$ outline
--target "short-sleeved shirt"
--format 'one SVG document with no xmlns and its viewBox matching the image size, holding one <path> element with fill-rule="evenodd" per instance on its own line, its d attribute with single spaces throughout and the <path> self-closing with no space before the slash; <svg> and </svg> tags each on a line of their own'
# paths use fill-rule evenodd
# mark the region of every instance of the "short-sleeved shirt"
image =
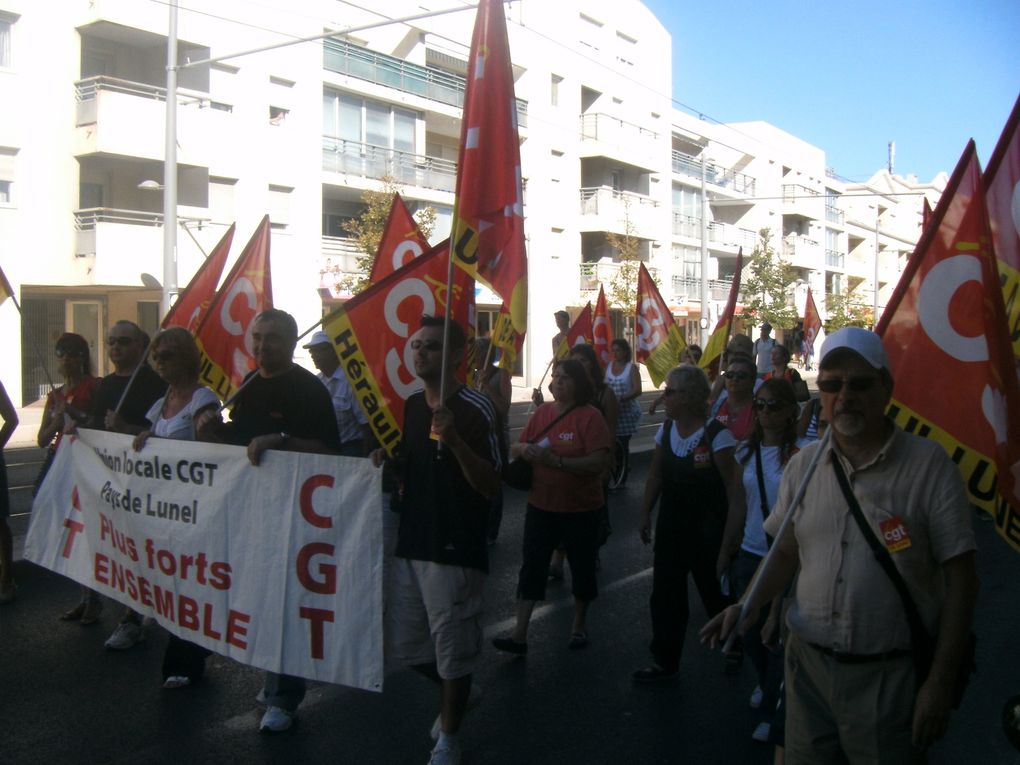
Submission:
<svg viewBox="0 0 1020 765">
<path fill-rule="evenodd" d="M 803 640 L 847 653 L 872 654 L 911 647 L 910 631 L 900 596 L 876 559 L 852 515 L 836 478 L 831 459 L 840 459 L 858 501 L 878 540 L 884 541 L 919 610 L 928 630 L 934 634 L 945 591 L 941 563 L 975 549 L 970 507 L 957 468 L 937 443 L 895 429 L 874 460 L 855 470 L 835 446 L 821 458 L 793 520 L 793 534 L 775 542 L 799 555 L 800 567 L 794 603 L 788 614 L 789 627 Z M 813 442 L 792 458 L 786 467 L 775 509 L 765 523 L 765 531 L 775 536 L 820 442 Z"/>
<path fill-rule="evenodd" d="M 776 345 L 775 339 L 771 338 L 760 338 L 754 341 L 753 348 L 755 356 L 757 369 L 759 377 L 772 370 L 771 353 Z"/>
<path fill-rule="evenodd" d="M 475 490 L 465 477 L 458 461 L 449 449 L 439 447 L 439 442 L 431 437 L 432 412 L 423 390 L 410 395 L 405 404 L 403 433 L 397 454 L 396 475 L 401 486 L 399 493 L 400 524 L 395 554 L 400 557 L 488 571 L 486 532 L 490 500 Z M 501 470 L 501 452 L 496 414 L 490 400 L 482 394 L 462 385 L 446 401 L 446 407 L 452 412 L 457 433 L 468 449 L 491 464 L 496 471 Z"/>
<path fill-rule="evenodd" d="M 147 364 L 142 364 L 134 378 L 118 414 L 124 421 L 133 426 L 147 428 L 152 424 L 146 416 L 155 401 L 164 395 L 167 389 L 167 383 Z M 110 374 L 100 380 L 93 396 L 92 413 L 89 426 L 96 429 L 105 430 L 105 416 L 108 411 L 115 410 L 132 377 L 125 375 Z"/>
<path fill-rule="evenodd" d="M 327 377 L 320 372 L 316 376 L 327 389 L 330 394 L 338 428 L 341 443 L 345 444 L 354 441 L 360 441 L 363 437 L 362 426 L 367 425 L 368 421 L 353 394 L 350 384 L 342 367 L 338 366 L 332 375 Z"/>
<path fill-rule="evenodd" d="M 714 418 L 725 424 L 737 441 L 743 441 L 749 437 L 754 426 L 754 405 L 750 401 L 747 406 L 736 415 L 731 414 L 729 406 L 730 402 L 728 398 L 721 404 Z"/>
<path fill-rule="evenodd" d="M 557 422 L 545 434 L 541 432 L 560 415 L 555 404 L 547 403 L 538 408 L 531 416 L 520 436 L 520 442 L 532 442 L 540 434 L 537 445 L 549 448 L 554 456 L 568 459 L 587 456 L 601 449 L 610 449 L 610 434 L 602 413 L 592 405 L 577 406 Z M 533 466 L 533 479 L 528 501 L 533 506 L 549 512 L 583 512 L 599 509 L 605 502 L 601 478 L 595 474 L 577 474 L 535 462 Z"/>
<path fill-rule="evenodd" d="M 58 400 L 65 402 L 76 410 L 81 411 L 90 416 L 95 391 L 99 381 L 91 375 L 85 375 L 71 390 L 65 390 L 66 385 L 50 391 L 47 395 L 46 406 L 52 408 Z M 57 434 L 53 444 L 54 448 L 58 447 L 63 435 L 62 431 Z"/>
<path fill-rule="evenodd" d="M 215 393 L 207 387 L 201 386 L 195 390 L 189 403 L 172 417 L 165 418 L 162 411 L 166 400 L 165 396 L 157 400 L 150 409 L 146 416 L 152 424 L 152 433 L 155 437 L 180 440 L 195 440 L 196 436 L 193 420 L 196 413 L 210 406 L 219 406 L 220 402 Z"/>
<path fill-rule="evenodd" d="M 315 375 L 299 366 L 293 365 L 287 372 L 271 378 L 262 377 L 257 370 L 250 374 L 255 376 L 238 396 L 233 408 L 230 421 L 226 426 L 226 439 L 229 443 L 245 446 L 258 436 L 284 432 L 296 438 L 320 440 L 327 448 L 338 449 L 340 444 L 336 422 L 329 393 Z"/>
<path fill-rule="evenodd" d="M 741 549 L 754 555 L 763 556 L 768 552 L 768 542 L 763 526 L 765 516 L 763 511 L 757 472 L 757 462 L 751 444 L 741 444 L 738 448 L 735 456 L 742 469 L 742 480 L 746 501 L 746 514 Z M 766 494 L 765 505 L 769 510 L 769 515 L 777 500 L 780 483 L 785 468 L 781 446 L 761 446 L 762 476 Z M 797 450 L 811 442 L 807 439 L 800 439 L 795 445 Z"/>
</svg>

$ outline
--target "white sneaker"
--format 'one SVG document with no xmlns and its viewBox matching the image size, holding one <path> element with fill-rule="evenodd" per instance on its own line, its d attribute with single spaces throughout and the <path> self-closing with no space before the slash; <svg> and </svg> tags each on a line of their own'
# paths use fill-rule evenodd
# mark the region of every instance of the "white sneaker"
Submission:
<svg viewBox="0 0 1020 765">
<path fill-rule="evenodd" d="M 459 742 L 455 739 L 450 739 L 444 738 L 442 741 L 438 742 L 432 751 L 428 765 L 458 765 L 461 761 L 461 751 Z"/>
<path fill-rule="evenodd" d="M 132 622 L 125 622 L 118 625 L 114 631 L 104 644 L 107 649 L 116 650 L 126 650 L 145 640 L 145 633 L 140 626 Z"/>
<path fill-rule="evenodd" d="M 468 699 L 467 706 L 468 710 L 475 708 L 481 702 L 484 697 L 484 692 L 479 684 L 472 682 Z M 441 714 L 436 718 L 430 731 L 430 736 L 433 741 L 438 741 L 441 731 Z"/>
<path fill-rule="evenodd" d="M 191 685 L 191 679 L 186 676 L 168 676 L 163 684 L 163 689 L 176 689 L 186 687 Z"/>
<path fill-rule="evenodd" d="M 276 706 L 269 706 L 261 719 L 259 726 L 260 732 L 280 732 L 288 730 L 293 725 L 293 713 Z"/>
<path fill-rule="evenodd" d="M 751 738 L 755 741 L 763 743 L 768 743 L 771 729 L 770 723 L 761 721 L 752 733 Z"/>
<path fill-rule="evenodd" d="M 755 688 L 750 697 L 749 704 L 752 709 L 759 709 L 763 700 L 763 690 L 760 685 Z"/>
</svg>

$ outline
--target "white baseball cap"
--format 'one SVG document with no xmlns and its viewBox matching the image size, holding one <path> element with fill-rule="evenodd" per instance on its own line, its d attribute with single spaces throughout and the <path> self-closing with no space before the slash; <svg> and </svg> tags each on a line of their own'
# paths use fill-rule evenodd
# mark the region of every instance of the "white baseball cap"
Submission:
<svg viewBox="0 0 1020 765">
<path fill-rule="evenodd" d="M 889 369 L 889 362 L 880 337 L 874 332 L 857 327 L 845 327 L 826 337 L 821 349 L 821 359 L 818 367 L 824 367 L 828 358 L 837 351 L 846 350 L 854 352 L 876 369 Z"/>
<path fill-rule="evenodd" d="M 308 349 L 314 346 L 321 345 L 321 344 L 332 345 L 331 337 L 324 331 L 319 330 L 313 333 L 312 337 L 308 344 L 304 345 L 303 348 Z"/>
</svg>

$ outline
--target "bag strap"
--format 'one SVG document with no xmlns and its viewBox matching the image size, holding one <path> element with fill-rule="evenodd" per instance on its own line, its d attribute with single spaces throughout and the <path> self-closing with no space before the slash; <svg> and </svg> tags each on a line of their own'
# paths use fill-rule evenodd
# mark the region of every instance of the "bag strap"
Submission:
<svg viewBox="0 0 1020 765">
<path fill-rule="evenodd" d="M 767 519 L 769 515 L 769 510 L 767 500 L 766 489 L 764 479 L 763 463 L 761 455 L 761 443 L 755 444 L 755 452 L 756 472 L 763 520 Z"/>
<path fill-rule="evenodd" d="M 554 425 L 565 417 L 577 407 L 577 405 L 573 405 L 560 414 L 546 426 L 528 442 L 533 444 L 549 431 Z"/>
<path fill-rule="evenodd" d="M 832 462 L 838 482 L 854 518 L 873 552 L 877 561 L 891 580 L 903 603 L 911 633 L 914 650 L 921 650 L 930 640 L 916 605 L 901 574 L 896 567 L 888 551 L 880 542 L 865 518 L 862 510 L 851 488 L 838 456 L 833 452 Z"/>
</svg>

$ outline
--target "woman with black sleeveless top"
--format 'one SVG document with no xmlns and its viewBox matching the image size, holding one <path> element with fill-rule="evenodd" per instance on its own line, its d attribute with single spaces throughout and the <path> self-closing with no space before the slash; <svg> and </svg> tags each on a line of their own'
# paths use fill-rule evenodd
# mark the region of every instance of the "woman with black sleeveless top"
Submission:
<svg viewBox="0 0 1020 765">
<path fill-rule="evenodd" d="M 670 371 L 664 392 L 666 419 L 656 435 L 656 445 L 645 489 L 640 535 L 645 545 L 652 541 L 652 509 L 659 501 L 659 512 L 655 529 L 653 587 L 651 601 L 653 664 L 632 674 L 635 682 L 655 682 L 677 675 L 689 616 L 687 577 L 691 574 L 709 617 L 719 612 L 730 600 L 721 592 L 720 579 L 739 545 L 745 511 L 743 488 L 733 454 L 736 441 L 724 424 L 709 418 L 709 383 L 703 370 L 687 364 Z"/>
</svg>

